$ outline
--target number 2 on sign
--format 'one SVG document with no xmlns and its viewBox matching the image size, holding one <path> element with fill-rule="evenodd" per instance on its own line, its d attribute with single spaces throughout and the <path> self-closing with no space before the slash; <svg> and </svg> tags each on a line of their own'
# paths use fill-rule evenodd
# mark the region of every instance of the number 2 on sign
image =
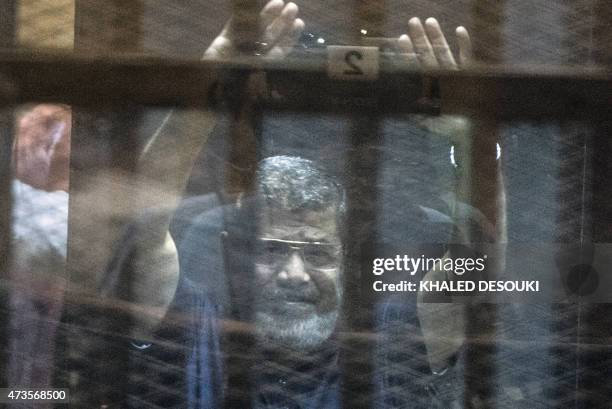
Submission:
<svg viewBox="0 0 612 409">
<path fill-rule="evenodd" d="M 363 75 L 363 72 L 355 60 L 361 61 L 363 59 L 363 55 L 359 51 L 351 50 L 345 54 L 345 62 L 350 68 L 345 70 L 344 73 L 346 75 Z"/>
<path fill-rule="evenodd" d="M 328 74 L 330 78 L 339 79 L 364 80 L 377 79 L 379 70 L 379 51 L 377 47 L 363 47 L 341 46 L 328 46 Z"/>
</svg>

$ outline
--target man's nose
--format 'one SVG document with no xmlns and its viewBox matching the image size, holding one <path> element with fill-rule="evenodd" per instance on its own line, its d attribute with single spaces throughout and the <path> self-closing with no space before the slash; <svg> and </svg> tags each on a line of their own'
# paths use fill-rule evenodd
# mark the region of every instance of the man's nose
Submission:
<svg viewBox="0 0 612 409">
<path fill-rule="evenodd" d="M 305 266 L 304 261 L 301 255 L 298 251 L 293 251 L 283 265 L 278 274 L 278 278 L 281 283 L 294 284 L 306 283 L 310 281 L 310 276 L 307 272 Z"/>
</svg>

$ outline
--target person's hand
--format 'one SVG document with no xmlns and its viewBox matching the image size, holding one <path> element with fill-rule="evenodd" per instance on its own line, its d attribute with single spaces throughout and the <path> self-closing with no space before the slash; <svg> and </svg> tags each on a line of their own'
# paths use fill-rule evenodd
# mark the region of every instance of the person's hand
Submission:
<svg viewBox="0 0 612 409">
<path fill-rule="evenodd" d="M 260 20 L 262 24 L 262 37 L 259 42 L 262 47 L 263 54 L 268 57 L 282 57 L 286 55 L 299 38 L 304 28 L 304 22 L 298 17 L 298 6 L 294 3 L 290 2 L 285 4 L 283 0 L 270 0 L 264 7 L 260 13 Z M 236 45 L 242 42 L 239 32 L 235 29 L 234 22 L 231 18 L 225 26 L 220 34 L 216 37 L 204 54 L 204 59 L 229 58 L 235 55 L 237 51 Z"/>
<path fill-rule="evenodd" d="M 462 26 L 457 27 L 455 31 L 455 38 L 458 45 L 458 56 L 454 56 L 438 22 L 435 18 L 427 18 L 424 25 L 418 17 L 412 17 L 408 23 L 408 34 L 401 35 L 398 40 L 399 48 L 410 63 L 426 69 L 447 69 L 452 70 L 464 67 L 472 62 L 472 46 L 468 31 Z M 420 115 L 413 115 L 413 120 L 429 131 L 437 134 L 446 135 L 454 143 L 464 143 L 470 132 L 470 122 L 464 117 L 446 115 L 442 116 Z"/>
<path fill-rule="evenodd" d="M 469 63 L 472 56 L 472 50 L 471 43 L 468 31 L 460 25 L 455 31 L 456 38 L 459 49 L 458 59 L 454 57 L 438 22 L 435 18 L 428 18 L 423 25 L 418 17 L 414 17 L 408 21 L 408 33 L 399 37 L 398 43 L 401 50 L 411 62 L 420 64 L 423 68 L 430 69 L 434 68 L 451 69 L 456 69 Z"/>
</svg>

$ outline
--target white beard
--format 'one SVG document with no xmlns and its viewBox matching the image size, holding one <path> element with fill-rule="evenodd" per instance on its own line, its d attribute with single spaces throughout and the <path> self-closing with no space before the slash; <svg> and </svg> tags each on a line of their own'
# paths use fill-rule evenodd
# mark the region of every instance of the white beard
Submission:
<svg viewBox="0 0 612 409">
<path fill-rule="evenodd" d="M 317 348 L 332 335 L 335 329 L 338 316 L 338 309 L 321 315 L 315 314 L 309 317 L 296 319 L 297 318 L 281 317 L 258 311 L 255 315 L 255 326 L 259 342 L 273 342 L 292 349 L 304 349 L 308 350 Z"/>
</svg>

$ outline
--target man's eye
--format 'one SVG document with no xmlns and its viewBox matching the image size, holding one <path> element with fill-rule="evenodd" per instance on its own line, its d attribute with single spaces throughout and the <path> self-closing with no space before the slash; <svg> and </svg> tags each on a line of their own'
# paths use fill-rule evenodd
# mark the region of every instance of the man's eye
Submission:
<svg viewBox="0 0 612 409">
<path fill-rule="evenodd" d="M 268 242 L 264 244 L 263 252 L 269 255 L 283 255 L 286 253 L 286 249 L 284 244 L 280 243 L 272 242 Z"/>
<path fill-rule="evenodd" d="M 283 260 L 285 256 L 286 252 L 286 246 L 282 243 L 260 241 L 256 253 L 257 262 L 267 264 L 273 264 Z"/>
<path fill-rule="evenodd" d="M 309 245 L 304 248 L 304 255 L 307 261 L 313 265 L 317 267 L 329 267 L 336 266 L 339 260 L 339 258 L 336 252 L 333 248 L 329 248 L 324 246 L 317 246 Z"/>
</svg>

